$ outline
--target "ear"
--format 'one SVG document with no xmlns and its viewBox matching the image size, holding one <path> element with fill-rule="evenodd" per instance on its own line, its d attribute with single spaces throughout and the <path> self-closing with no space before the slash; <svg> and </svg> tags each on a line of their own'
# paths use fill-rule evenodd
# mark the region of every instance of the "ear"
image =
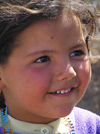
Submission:
<svg viewBox="0 0 100 134">
<path fill-rule="evenodd" d="M 0 77 L 0 90 L 4 88 L 5 86 L 5 85 Z"/>
</svg>

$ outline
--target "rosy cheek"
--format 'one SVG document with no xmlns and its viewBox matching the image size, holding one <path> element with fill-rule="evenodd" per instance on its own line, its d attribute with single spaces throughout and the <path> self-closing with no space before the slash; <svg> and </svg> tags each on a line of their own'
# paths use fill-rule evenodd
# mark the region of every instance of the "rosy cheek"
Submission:
<svg viewBox="0 0 100 134">
<path fill-rule="evenodd" d="M 89 60 L 85 60 L 87 61 L 84 61 L 78 64 L 77 74 L 78 74 L 83 83 L 87 83 L 86 84 L 87 85 L 89 83 L 91 75 L 91 68 Z M 84 84 L 84 85 L 85 85 L 85 84 Z"/>
<path fill-rule="evenodd" d="M 38 88 L 38 91 L 40 88 L 42 92 L 44 89 L 44 91 L 50 86 L 51 80 L 51 75 L 49 71 L 45 69 L 31 68 L 28 70 L 27 69 L 27 74 L 28 76 L 27 77 L 30 84 L 30 81 L 32 86 L 32 83 L 34 87 Z"/>
</svg>

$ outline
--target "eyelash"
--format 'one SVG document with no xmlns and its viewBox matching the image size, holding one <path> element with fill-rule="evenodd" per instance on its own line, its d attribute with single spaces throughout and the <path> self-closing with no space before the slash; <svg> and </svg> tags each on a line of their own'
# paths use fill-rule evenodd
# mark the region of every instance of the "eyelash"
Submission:
<svg viewBox="0 0 100 134">
<path fill-rule="evenodd" d="M 81 56 L 85 54 L 83 50 L 77 50 L 73 52 L 72 52 L 70 56 L 72 57 L 75 56 Z"/>
<path fill-rule="evenodd" d="M 49 56 L 43 56 L 39 58 L 34 61 L 36 63 L 41 63 L 50 61 L 50 60 Z"/>
<path fill-rule="evenodd" d="M 49 56 L 45 56 L 47 55 L 40 57 L 33 62 L 38 63 L 42 63 L 49 62 L 51 59 L 50 60 Z M 84 51 L 80 50 L 77 50 L 73 52 L 69 55 L 72 57 L 77 56 L 75 57 L 81 56 L 85 54 Z"/>
</svg>

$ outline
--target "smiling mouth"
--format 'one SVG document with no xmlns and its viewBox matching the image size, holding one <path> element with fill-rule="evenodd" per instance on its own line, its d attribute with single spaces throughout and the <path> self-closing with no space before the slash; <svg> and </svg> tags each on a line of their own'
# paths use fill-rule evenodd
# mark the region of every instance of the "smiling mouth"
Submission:
<svg viewBox="0 0 100 134">
<path fill-rule="evenodd" d="M 70 92 L 75 88 L 69 88 L 71 89 L 64 90 L 53 92 L 49 93 L 52 94 L 65 94 Z"/>
</svg>

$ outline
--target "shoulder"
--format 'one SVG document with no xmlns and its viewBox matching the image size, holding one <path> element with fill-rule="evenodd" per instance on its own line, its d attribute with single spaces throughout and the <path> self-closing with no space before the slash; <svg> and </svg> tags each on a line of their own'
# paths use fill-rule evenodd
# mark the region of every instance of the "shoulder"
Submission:
<svg viewBox="0 0 100 134">
<path fill-rule="evenodd" d="M 75 119 L 75 124 L 77 131 L 81 131 L 83 134 L 91 134 L 89 133 L 94 134 L 100 134 L 100 116 L 99 116 L 94 113 L 87 110 L 80 108 L 76 107 L 72 110 L 74 111 Z M 77 133 L 81 134 L 79 132 Z"/>
<path fill-rule="evenodd" d="M 81 117 L 92 118 L 96 118 L 100 119 L 100 116 L 92 112 L 85 109 L 79 108 L 80 107 L 75 107 L 73 110 L 75 115 L 77 116 L 80 115 Z"/>
</svg>

